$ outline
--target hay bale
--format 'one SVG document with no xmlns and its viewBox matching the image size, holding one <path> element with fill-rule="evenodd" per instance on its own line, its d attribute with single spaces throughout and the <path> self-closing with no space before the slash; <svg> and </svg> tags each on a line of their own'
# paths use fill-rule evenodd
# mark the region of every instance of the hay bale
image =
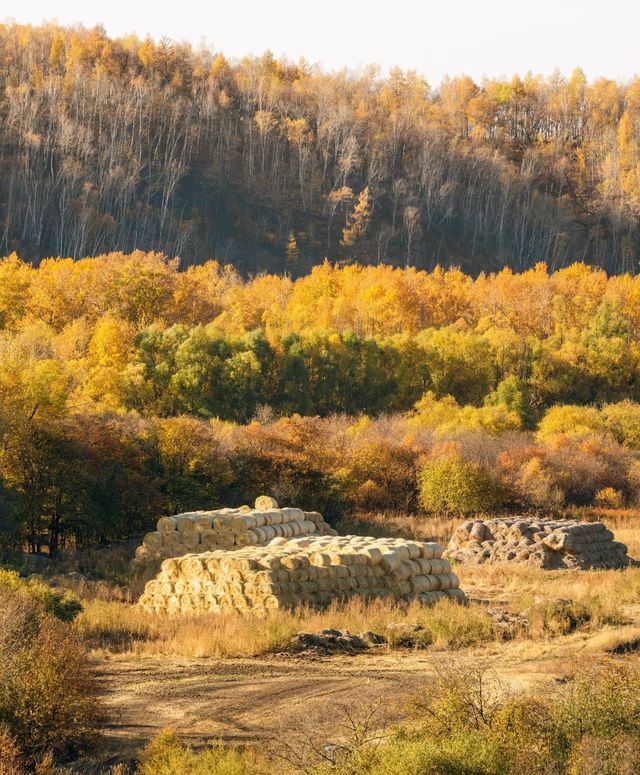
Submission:
<svg viewBox="0 0 640 775">
<path fill-rule="evenodd" d="M 159 532 L 152 532 L 145 535 L 143 539 L 143 546 L 144 546 L 151 551 L 156 551 L 160 549 L 163 545 L 163 535 Z"/>
<path fill-rule="evenodd" d="M 278 505 L 277 501 L 273 497 L 262 495 L 255 499 L 255 509 L 259 511 L 263 511 L 271 509 L 277 509 Z"/>
<path fill-rule="evenodd" d="M 193 551 L 214 551 L 221 548 L 229 550 L 244 546 L 265 545 L 276 538 L 291 539 L 304 536 L 337 535 L 318 512 L 308 512 L 292 507 L 280 509 L 275 499 L 261 495 L 256 501 L 258 505 L 255 510 L 246 505 L 238 508 L 222 508 L 214 510 L 186 512 L 169 517 L 161 517 L 157 523 L 157 530 L 143 537 L 143 545 L 147 551 L 136 553 L 135 563 L 143 564 L 167 557 L 183 555 Z"/>
<path fill-rule="evenodd" d="M 574 520 L 530 519 L 521 518 L 511 519 L 498 518 L 490 520 L 463 523 L 455 532 L 450 541 L 445 556 L 458 562 L 479 563 L 497 563 L 520 562 L 546 569 L 581 569 L 626 567 L 629 562 L 626 547 L 613 540 L 613 534 L 601 523 L 585 523 Z"/>
<path fill-rule="evenodd" d="M 452 572 L 448 561 L 438 556 L 442 553 L 438 545 L 394 539 L 381 539 L 350 536 L 327 536 L 308 539 L 277 539 L 269 546 L 244 546 L 232 552 L 222 551 L 193 554 L 165 561 L 158 576 L 148 584 L 139 603 L 148 610 L 168 613 L 229 610 L 266 612 L 302 604 L 320 607 L 358 595 L 368 599 L 387 596 L 430 603 L 448 597 L 454 600 L 464 600 L 457 576 Z"/>
</svg>

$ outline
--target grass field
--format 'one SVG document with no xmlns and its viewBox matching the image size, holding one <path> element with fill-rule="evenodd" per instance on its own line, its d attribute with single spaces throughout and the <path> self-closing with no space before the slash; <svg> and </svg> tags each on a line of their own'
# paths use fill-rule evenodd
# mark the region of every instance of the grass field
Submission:
<svg viewBox="0 0 640 775">
<path fill-rule="evenodd" d="M 385 711 L 375 725 L 386 730 L 412 723 L 411 702 L 453 664 L 489 665 L 497 677 L 520 696 L 550 703 L 571 672 L 590 664 L 635 665 L 640 638 L 640 567 L 603 571 L 545 571 L 522 566 L 456 566 L 456 570 L 469 599 L 467 607 L 445 600 L 432 607 L 359 599 L 321 611 L 306 608 L 274 612 L 266 618 L 238 614 L 162 617 L 140 611 L 134 602 L 148 572 L 131 578 L 130 588 L 123 588 L 125 562 L 107 563 L 99 556 L 66 558 L 62 570 L 68 572 L 79 566 L 91 580 L 65 577 L 65 582 L 82 600 L 84 608 L 74 625 L 92 657 L 111 719 L 96 757 L 102 762 L 136 757 L 166 727 L 177 729 L 178 737 L 166 735 L 151 745 L 151 756 L 175 757 L 174 772 L 200 773 L 197 752 L 211 740 L 254 750 L 248 760 L 243 753 L 229 773 L 269 772 L 262 744 L 273 739 L 273 725 L 302 723 L 298 735 L 309 735 L 309 724 L 327 736 L 335 735 L 336 716 L 353 707 L 365 715 L 372 706 L 383 704 Z M 459 521 L 384 513 L 359 515 L 339 527 L 343 533 L 400 535 L 446 542 Z M 326 628 L 382 634 L 387 641 L 361 654 L 325 656 L 292 653 L 290 643 L 298 632 L 318 632 Z M 629 548 L 631 556 L 640 557 L 640 511 L 591 509 L 570 513 L 574 517 L 603 520 Z M 288 758 L 284 772 L 321 772 L 297 765 Z M 193 755 L 193 763 L 183 770 L 175 763 Z M 205 756 L 232 756 L 226 747 Z M 227 773 L 221 763 L 212 772 Z M 99 765 L 92 759 L 86 772 Z M 281 749 L 268 754 L 281 758 Z"/>
<path fill-rule="evenodd" d="M 285 650 L 292 636 L 299 632 L 335 628 L 357 633 L 367 631 L 386 633 L 389 624 L 421 625 L 422 629 L 416 643 L 436 649 L 453 649 L 492 641 L 545 639 L 580 627 L 593 632 L 603 627 L 635 624 L 635 605 L 640 602 L 640 568 L 611 571 L 546 571 L 515 565 L 459 566 L 455 569 L 470 600 L 466 609 L 446 600 L 432 607 L 383 601 L 365 602 L 359 599 L 321 611 L 302 608 L 292 611 L 277 611 L 266 619 L 233 614 L 162 617 L 140 611 L 132 602 L 140 589 L 144 575 L 136 579 L 129 594 L 114 586 L 69 582 L 69 586 L 84 599 L 84 610 L 76 624 L 85 642 L 96 655 L 130 654 L 138 656 L 165 655 L 192 657 L 248 657 Z M 374 514 L 361 516 L 342 526 L 342 532 L 394 534 L 446 543 L 458 521 L 398 515 Z M 619 539 L 628 544 L 631 553 L 640 556 L 640 512 L 619 510 L 604 514 L 590 510 L 579 515 L 589 520 L 604 517 Z M 399 639 L 390 634 L 386 648 L 395 648 Z"/>
</svg>

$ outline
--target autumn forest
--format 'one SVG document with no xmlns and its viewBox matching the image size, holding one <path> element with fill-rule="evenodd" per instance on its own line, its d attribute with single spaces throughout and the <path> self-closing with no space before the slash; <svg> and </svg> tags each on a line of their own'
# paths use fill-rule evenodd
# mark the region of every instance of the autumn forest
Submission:
<svg viewBox="0 0 640 775">
<path fill-rule="evenodd" d="M 0 549 L 46 550 L 102 544 L 139 535 L 160 513 L 245 501 L 263 491 L 332 514 L 361 510 L 453 512 L 636 504 L 640 498 L 640 305 L 640 79 L 624 85 L 605 79 L 524 76 L 476 83 L 463 76 L 431 86 L 413 72 L 324 72 L 310 64 L 279 61 L 269 54 L 237 60 L 166 40 L 109 39 L 101 29 L 1 25 L 0 32 L 0 256 L 0 419 Z"/>
<path fill-rule="evenodd" d="M 261 274 L 246 280 L 231 266 L 210 261 L 184 270 L 163 255 L 138 251 L 81 259 L 45 259 L 36 269 L 13 254 L 0 261 L 0 505 L 3 515 L 0 541 L 6 547 L 28 544 L 33 551 L 99 543 L 138 535 L 160 513 L 246 500 L 267 489 L 294 503 L 300 498 L 330 516 L 346 509 L 447 511 L 634 504 L 640 495 L 640 278 L 627 274 L 608 277 L 603 270 L 578 263 L 551 274 L 543 263 L 519 275 L 509 269 L 472 278 L 459 270 L 320 265 L 296 281 L 284 274 Z"/>
<path fill-rule="evenodd" d="M 527 75 L 478 83 L 464 76 L 429 85 L 417 73 L 394 70 L 385 78 L 373 67 L 361 72 L 324 72 L 309 63 L 277 61 L 270 53 L 229 63 L 223 54 L 165 40 L 111 39 L 100 29 L 0 25 L 0 251 L 36 261 L 49 256 L 80 257 L 113 251 L 154 250 L 181 257 L 183 267 L 212 258 L 233 262 L 244 271 L 265 270 L 299 276 L 323 260 L 418 266 L 456 265 L 473 274 L 506 266 L 521 270 L 544 260 L 553 269 L 581 260 L 612 272 L 636 271 L 640 249 L 640 79 L 624 84 L 603 77 L 588 83 L 579 68 L 570 77 Z"/>
</svg>

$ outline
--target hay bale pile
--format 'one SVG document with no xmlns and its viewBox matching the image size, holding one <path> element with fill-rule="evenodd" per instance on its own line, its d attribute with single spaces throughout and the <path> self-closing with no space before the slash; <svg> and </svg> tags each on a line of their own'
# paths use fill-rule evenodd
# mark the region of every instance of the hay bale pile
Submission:
<svg viewBox="0 0 640 775">
<path fill-rule="evenodd" d="M 367 598 L 386 597 L 430 603 L 447 597 L 461 601 L 465 599 L 456 575 L 451 572 L 450 562 L 442 558 L 442 547 L 437 544 L 388 539 L 365 538 L 356 536 L 328 537 L 287 541 L 283 538 L 265 547 L 245 547 L 233 552 L 217 551 L 165 560 L 158 576 L 147 584 L 139 604 L 148 611 L 173 613 L 251 611 L 263 613 L 272 609 L 289 608 L 302 603 L 321 608 L 335 601 L 345 601 L 356 595 Z"/>
<path fill-rule="evenodd" d="M 305 512 L 297 508 L 279 508 L 275 500 L 266 496 L 261 496 L 256 500 L 255 509 L 245 505 L 237 509 L 225 508 L 209 511 L 195 511 L 159 519 L 156 531 L 147 534 L 135 554 L 135 563 L 146 564 L 157 560 L 183 556 L 192 553 L 214 551 L 218 549 L 233 549 L 244 546 L 265 545 L 277 537 L 289 538 L 297 536 L 335 534 L 319 512 Z"/>
<path fill-rule="evenodd" d="M 493 563 L 514 562 L 527 564 L 545 569 L 605 569 L 626 567 L 629 562 L 626 545 L 614 540 L 613 534 L 601 522 L 591 523 L 568 520 L 519 518 L 465 522 L 454 532 L 444 556 L 462 563 Z"/>
</svg>

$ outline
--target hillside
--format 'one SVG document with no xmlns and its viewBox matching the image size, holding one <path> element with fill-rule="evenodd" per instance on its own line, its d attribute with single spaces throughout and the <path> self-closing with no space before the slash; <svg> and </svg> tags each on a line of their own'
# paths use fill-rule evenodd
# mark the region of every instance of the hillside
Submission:
<svg viewBox="0 0 640 775">
<path fill-rule="evenodd" d="M 543 260 L 553 269 L 578 260 L 596 264 L 614 273 L 636 269 L 640 246 L 640 79 L 626 85 L 602 78 L 588 84 L 579 69 L 569 79 L 528 75 L 478 84 L 463 76 L 432 86 L 415 73 L 396 71 L 383 78 L 372 68 L 360 73 L 328 73 L 308 64 L 277 61 L 270 53 L 231 63 L 223 55 L 164 40 L 109 39 L 101 29 L 0 25 L 0 254 L 15 251 L 33 263 L 49 255 L 77 257 L 114 251 L 155 250 L 181 257 L 184 266 L 213 258 L 234 263 L 244 271 L 266 270 L 301 275 L 323 260 L 418 266 L 458 265 L 471 274 L 507 265 L 520 270 Z"/>
</svg>

